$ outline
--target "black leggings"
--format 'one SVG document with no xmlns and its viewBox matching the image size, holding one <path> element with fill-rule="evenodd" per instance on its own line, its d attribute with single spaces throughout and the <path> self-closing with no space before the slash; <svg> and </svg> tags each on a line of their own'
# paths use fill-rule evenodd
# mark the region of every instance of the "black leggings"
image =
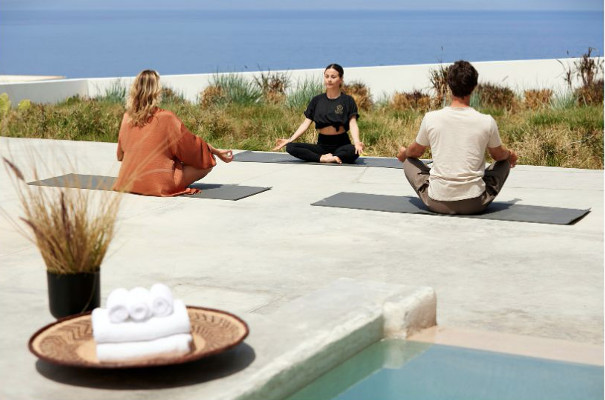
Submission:
<svg viewBox="0 0 605 400">
<path fill-rule="evenodd" d="M 351 143 L 347 132 L 335 135 L 329 135 L 319 134 L 317 144 L 305 143 L 288 143 L 286 147 L 286 151 L 293 156 L 306 161 L 315 162 L 320 162 L 321 155 L 330 153 L 335 156 L 339 157 L 343 163 L 353 164 L 359 156 L 355 151 L 355 147 Z"/>
</svg>

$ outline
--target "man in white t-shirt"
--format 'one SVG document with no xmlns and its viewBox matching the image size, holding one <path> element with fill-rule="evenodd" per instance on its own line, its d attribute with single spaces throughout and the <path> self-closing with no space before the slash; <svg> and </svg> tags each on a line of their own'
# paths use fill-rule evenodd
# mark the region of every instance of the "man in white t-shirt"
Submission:
<svg viewBox="0 0 605 400">
<path fill-rule="evenodd" d="M 474 67 L 467 61 L 457 61 L 447 70 L 447 79 L 452 95 L 451 105 L 440 110 L 428 112 L 423 119 L 415 141 L 408 147 L 401 147 L 397 157 L 402 162 L 406 177 L 424 204 L 432 211 L 445 214 L 474 214 L 482 212 L 497 196 L 508 176 L 510 169 L 516 165 L 517 155 L 503 146 L 500 139 L 497 124 L 490 115 L 482 114 L 470 107 L 470 97 L 477 84 L 478 74 Z M 430 169 L 419 160 L 429 146 L 432 152 L 433 164 Z M 496 162 L 485 168 L 485 153 L 486 149 Z"/>
</svg>

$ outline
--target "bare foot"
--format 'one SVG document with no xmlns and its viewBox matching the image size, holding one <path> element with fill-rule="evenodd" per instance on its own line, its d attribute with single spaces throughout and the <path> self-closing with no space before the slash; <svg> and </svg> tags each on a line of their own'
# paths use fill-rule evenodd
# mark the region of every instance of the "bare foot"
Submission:
<svg viewBox="0 0 605 400">
<path fill-rule="evenodd" d="M 335 156 L 330 153 L 319 156 L 321 157 L 320 158 L 320 162 L 323 163 L 336 163 L 341 164 L 342 162 L 339 157 Z"/>
</svg>

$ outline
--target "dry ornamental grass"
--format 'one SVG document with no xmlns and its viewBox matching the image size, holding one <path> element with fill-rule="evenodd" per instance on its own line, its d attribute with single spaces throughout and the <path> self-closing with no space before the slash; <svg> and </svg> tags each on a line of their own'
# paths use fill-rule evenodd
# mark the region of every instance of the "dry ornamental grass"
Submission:
<svg viewBox="0 0 605 400">
<path fill-rule="evenodd" d="M 545 108 L 549 106 L 553 95 L 553 91 L 549 89 L 543 89 L 537 90 L 528 90 L 524 91 L 524 103 L 527 108 L 534 110 Z"/>
<path fill-rule="evenodd" d="M 357 105 L 360 110 L 368 111 L 372 108 L 373 104 L 370 92 L 366 85 L 360 82 L 351 82 L 353 83 L 343 85 L 342 91 L 351 96 L 355 101 Z"/>
<path fill-rule="evenodd" d="M 391 100 L 390 105 L 393 109 L 401 111 L 412 109 L 413 110 L 427 112 L 430 108 L 432 103 L 430 96 L 426 95 L 419 91 L 415 91 L 411 93 L 405 93 L 396 92 L 393 96 Z"/>
<path fill-rule="evenodd" d="M 28 185 L 22 172 L 14 163 L 3 157 L 4 163 L 11 176 L 24 213 L 19 219 L 25 226 L 10 218 L 20 233 L 34 243 L 39 250 L 49 272 L 59 274 L 89 273 L 98 271 L 112 239 L 121 197 L 119 193 L 73 189 L 51 189 Z M 34 179 L 38 180 L 37 174 L 34 170 Z"/>
<path fill-rule="evenodd" d="M 222 88 L 214 85 L 210 85 L 204 89 L 200 95 L 200 103 L 201 107 L 205 109 L 210 107 L 210 106 L 224 102 L 226 98 L 225 94 Z"/>
<path fill-rule="evenodd" d="M 480 104 L 484 107 L 486 107 L 507 110 L 515 109 L 518 105 L 518 100 L 517 100 L 514 92 L 509 88 L 494 84 L 488 83 L 483 83 L 476 86 L 475 92 L 479 97 Z"/>
</svg>

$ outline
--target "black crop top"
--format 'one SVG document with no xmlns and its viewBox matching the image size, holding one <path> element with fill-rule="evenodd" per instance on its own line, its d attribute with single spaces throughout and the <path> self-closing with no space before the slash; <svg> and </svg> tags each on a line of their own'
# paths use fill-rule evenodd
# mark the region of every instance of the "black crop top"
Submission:
<svg viewBox="0 0 605 400">
<path fill-rule="evenodd" d="M 353 98 L 343 92 L 337 99 L 329 99 L 325 93 L 313 97 L 304 113 L 305 116 L 315 122 L 316 129 L 321 129 L 328 126 L 333 126 L 337 131 L 341 125 L 344 127 L 345 131 L 349 131 L 349 121 L 354 116 L 359 119 L 357 106 Z"/>
</svg>

